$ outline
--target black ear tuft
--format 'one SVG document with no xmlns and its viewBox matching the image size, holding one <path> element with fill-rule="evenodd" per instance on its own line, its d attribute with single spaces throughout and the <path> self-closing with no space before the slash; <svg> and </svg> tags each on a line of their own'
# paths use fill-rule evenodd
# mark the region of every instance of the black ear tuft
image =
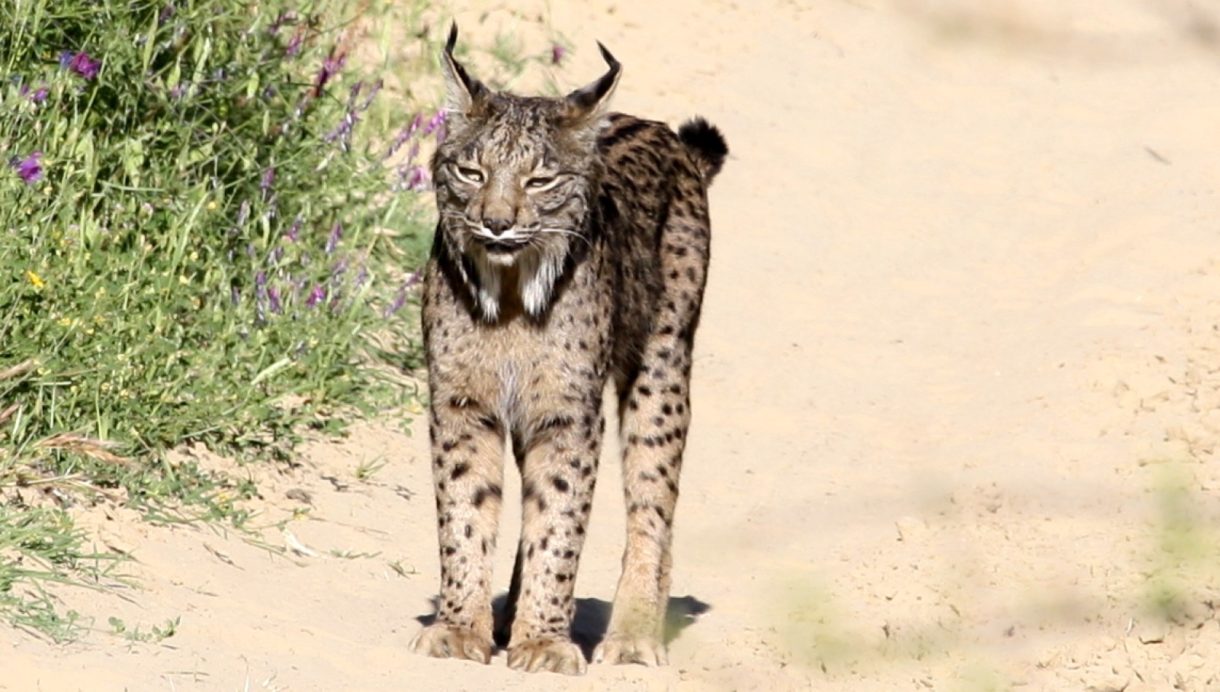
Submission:
<svg viewBox="0 0 1220 692">
<path fill-rule="evenodd" d="M 604 45 L 598 42 L 598 46 L 603 58 L 609 66 L 608 71 L 597 80 L 569 94 L 566 99 L 568 106 L 568 115 L 574 119 L 583 119 L 593 115 L 600 114 L 605 108 L 621 74 L 621 64 L 608 50 Z"/>
<path fill-rule="evenodd" d="M 471 77 L 463 65 L 456 60 L 453 55 L 458 33 L 456 21 L 451 27 L 442 56 L 447 90 L 448 110 L 464 114 L 473 114 L 481 108 L 487 94 L 487 88 L 479 81 Z"/>
<path fill-rule="evenodd" d="M 612 69 L 617 71 L 622 66 L 619 62 L 599 40 L 597 45 L 603 58 Z"/>
</svg>

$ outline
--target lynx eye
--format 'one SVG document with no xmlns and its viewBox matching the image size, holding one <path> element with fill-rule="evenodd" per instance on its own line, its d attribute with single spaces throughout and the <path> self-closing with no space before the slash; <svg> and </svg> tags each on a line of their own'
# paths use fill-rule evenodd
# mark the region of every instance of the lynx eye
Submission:
<svg viewBox="0 0 1220 692">
<path fill-rule="evenodd" d="M 475 184 L 481 184 L 484 180 L 484 176 L 482 172 L 477 169 L 459 165 L 455 167 L 458 176 L 467 182 Z"/>
<path fill-rule="evenodd" d="M 558 181 L 558 177 L 554 176 L 541 176 L 529 178 L 525 184 L 526 189 L 538 191 L 548 189 L 554 186 Z"/>
</svg>

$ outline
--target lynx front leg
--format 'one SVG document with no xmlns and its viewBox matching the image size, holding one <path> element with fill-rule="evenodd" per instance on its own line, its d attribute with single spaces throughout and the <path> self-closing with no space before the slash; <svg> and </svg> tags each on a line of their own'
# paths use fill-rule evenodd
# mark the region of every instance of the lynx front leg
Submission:
<svg viewBox="0 0 1220 692">
<path fill-rule="evenodd" d="M 498 423 L 483 407 L 464 397 L 443 397 L 433 401 L 431 435 L 434 483 L 436 494 L 441 570 L 441 588 L 436 621 L 416 635 L 410 645 L 411 650 L 430 656 L 463 658 L 488 663 L 492 653 L 491 560 L 495 545 L 502 491 L 503 433 Z"/>
<path fill-rule="evenodd" d="M 672 525 L 678 493 L 678 484 L 686 435 L 690 420 L 689 390 L 690 344 L 681 338 L 655 338 L 649 343 L 640 373 L 620 389 L 621 435 L 623 439 L 623 472 L 627 519 L 627 541 L 607 635 L 594 653 L 595 662 L 664 665 L 667 661 L 663 632 L 670 585 Z"/>
<path fill-rule="evenodd" d="M 517 596 L 508 652 L 508 665 L 514 669 L 580 674 L 585 672 L 587 665 L 582 652 L 571 640 L 571 625 L 574 612 L 574 584 L 591 508 L 603 422 L 596 396 L 589 395 L 586 411 L 575 416 L 559 415 L 543 419 L 532 443 L 527 444 L 523 464 L 523 522 L 521 548 L 520 590 Z"/>
</svg>

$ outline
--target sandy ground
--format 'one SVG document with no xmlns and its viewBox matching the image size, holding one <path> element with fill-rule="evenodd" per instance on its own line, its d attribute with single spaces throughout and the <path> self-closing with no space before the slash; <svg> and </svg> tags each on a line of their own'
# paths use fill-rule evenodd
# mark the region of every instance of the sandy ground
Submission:
<svg viewBox="0 0 1220 692">
<path fill-rule="evenodd" d="M 550 21 L 580 48 L 559 79 L 573 86 L 599 73 L 592 39 L 604 40 L 625 64 L 617 107 L 673 122 L 699 111 L 722 127 L 734 153 L 713 189 L 713 266 L 695 367 L 693 424 L 677 521 L 671 665 L 663 669 L 593 666 L 585 679 L 513 674 L 499 654 L 490 666 L 419 658 L 404 650 L 429 608 L 438 572 L 425 438 L 388 423 L 362 424 L 345 443 L 310 445 L 295 472 L 261 475 L 260 523 L 269 525 L 308 505 L 287 527 L 318 556 L 286 558 L 210 528 L 155 529 L 122 512 L 86 516 L 103 543 L 134 552 L 139 589 L 123 596 L 70 592 L 66 602 L 97 619 L 93 635 L 60 648 L 12 631 L 0 631 L 0 690 L 750 689 L 903 690 L 1003 689 L 1220 690 L 1220 467 L 1214 453 L 1220 436 L 1220 236 L 1217 232 L 1220 90 L 1217 26 L 1186 3 L 1119 0 L 949 2 L 676 0 L 668 1 L 552 5 Z M 622 501 L 612 447 L 607 453 L 579 583 L 578 633 L 598 637 L 615 584 L 623 531 Z M 180 617 L 176 635 L 159 643 L 134 643 L 108 632 L 111 614 L 144 629 Z M 457 12 L 468 36 L 489 39 L 496 26 L 518 26 L 498 7 Z M 356 467 L 381 458 L 390 462 L 368 481 L 356 480 Z M 518 519 L 509 509 L 502 544 L 511 545 Z M 511 555 L 501 554 L 497 573 L 506 588 Z"/>
</svg>

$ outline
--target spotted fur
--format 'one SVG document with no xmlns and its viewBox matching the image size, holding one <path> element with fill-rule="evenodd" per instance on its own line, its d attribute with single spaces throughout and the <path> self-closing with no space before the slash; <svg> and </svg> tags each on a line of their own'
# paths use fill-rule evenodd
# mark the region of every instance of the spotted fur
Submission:
<svg viewBox="0 0 1220 692">
<path fill-rule="evenodd" d="M 706 189 L 728 152 L 718 131 L 701 119 L 684 125 L 681 138 L 664 124 L 606 111 L 606 104 L 620 76 L 620 64 L 602 47 L 609 70 L 601 78 L 563 98 L 523 97 L 489 90 L 452 57 L 456 26 L 443 55 L 449 94 L 449 134 L 432 161 L 440 220 L 424 280 L 423 323 L 431 391 L 430 427 L 441 564 L 441 587 L 436 621 L 418 634 L 411 647 L 428 655 L 489 661 L 493 648 L 491 565 L 503 492 L 502 452 L 508 439 L 522 477 L 523 526 L 504 625 L 511 668 L 580 674 L 587 664 L 570 637 L 577 567 L 590 513 L 604 424 L 600 396 L 611 379 L 618 394 L 627 517 L 626 550 L 609 628 L 594 660 L 662 664 L 666 658 L 662 629 L 670 582 L 670 548 L 680 472 L 690 416 L 691 355 L 708 265 L 710 234 Z"/>
</svg>

